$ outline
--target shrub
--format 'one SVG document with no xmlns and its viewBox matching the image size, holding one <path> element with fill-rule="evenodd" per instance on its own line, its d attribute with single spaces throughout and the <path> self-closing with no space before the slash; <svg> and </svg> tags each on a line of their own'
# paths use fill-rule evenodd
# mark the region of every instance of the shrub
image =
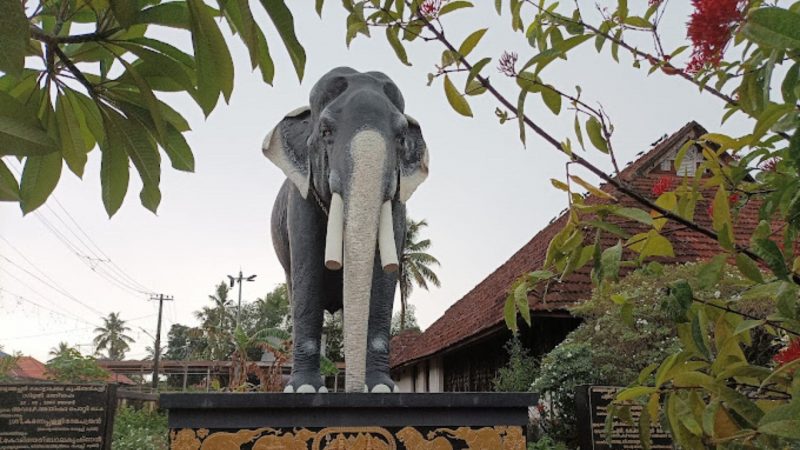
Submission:
<svg viewBox="0 0 800 450">
<path fill-rule="evenodd" d="M 168 432 L 166 415 L 157 411 L 151 411 L 124 406 L 117 410 L 114 426 L 112 448 L 114 450 L 168 450 Z"/>
<path fill-rule="evenodd" d="M 585 320 L 542 360 L 540 375 L 533 384 L 533 390 L 539 392 L 543 399 L 551 399 L 550 409 L 542 411 L 539 425 L 543 432 L 559 440 L 573 443 L 575 436 L 575 416 L 574 393 L 577 386 L 584 384 L 625 386 L 635 381 L 641 371 L 650 364 L 659 363 L 672 354 L 680 350 L 677 325 L 670 317 L 669 305 L 666 301 L 669 286 L 679 280 L 700 280 L 700 264 L 671 265 L 667 270 L 659 263 L 651 263 L 643 268 L 630 273 L 621 280 L 602 291 L 595 289 L 590 300 L 571 311 Z M 735 268 L 725 267 L 720 284 L 706 291 L 699 286 L 694 286 L 697 297 L 713 299 L 740 299 L 746 288 L 743 278 Z M 777 344 L 765 335 L 757 335 L 746 351 L 768 361 L 775 353 Z M 766 317 L 770 312 L 763 299 L 740 300 L 739 309 L 759 317 Z"/>
<path fill-rule="evenodd" d="M 501 392 L 522 392 L 529 391 L 533 382 L 536 378 L 538 374 L 538 362 L 522 344 L 518 337 L 514 336 L 504 346 L 509 356 L 509 361 L 507 365 L 499 370 L 497 375 L 493 382 L 494 390 Z"/>
</svg>

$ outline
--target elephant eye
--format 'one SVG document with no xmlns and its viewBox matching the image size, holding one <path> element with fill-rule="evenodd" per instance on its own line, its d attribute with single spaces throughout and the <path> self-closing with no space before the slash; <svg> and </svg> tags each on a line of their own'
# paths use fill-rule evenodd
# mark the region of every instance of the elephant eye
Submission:
<svg viewBox="0 0 800 450">
<path fill-rule="evenodd" d="M 321 136 L 324 137 L 330 137 L 332 133 L 331 129 L 326 127 L 321 130 Z"/>
<path fill-rule="evenodd" d="M 403 146 L 405 146 L 406 142 L 406 140 L 405 135 L 402 134 L 397 136 L 397 141 L 398 145 Z"/>
</svg>

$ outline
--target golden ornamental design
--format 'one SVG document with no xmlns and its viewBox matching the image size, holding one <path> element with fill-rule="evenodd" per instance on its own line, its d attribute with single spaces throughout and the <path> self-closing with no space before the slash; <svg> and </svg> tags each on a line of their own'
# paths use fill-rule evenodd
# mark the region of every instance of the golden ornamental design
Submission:
<svg viewBox="0 0 800 450">
<path fill-rule="evenodd" d="M 525 450 L 526 442 L 523 428 L 519 426 L 419 428 L 408 426 L 393 432 L 384 427 L 329 427 L 318 430 L 312 430 L 305 428 L 268 428 L 216 431 L 205 429 L 184 429 L 170 431 L 171 450 Z"/>
</svg>

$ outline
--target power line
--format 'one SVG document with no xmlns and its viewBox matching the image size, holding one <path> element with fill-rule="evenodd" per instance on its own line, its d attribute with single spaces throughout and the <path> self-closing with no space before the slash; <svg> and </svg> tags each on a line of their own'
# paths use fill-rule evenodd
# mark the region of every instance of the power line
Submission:
<svg viewBox="0 0 800 450">
<path fill-rule="evenodd" d="M 0 255 L 0 259 L 1 258 L 5 260 L 18 269 L 24 272 L 30 276 L 44 284 L 65 297 L 92 311 L 101 317 L 105 315 L 97 309 L 89 305 L 78 299 L 74 296 L 68 292 L 62 289 L 57 288 L 52 284 L 33 273 L 15 263 L 15 262 L 3 255 Z"/>
<path fill-rule="evenodd" d="M 4 292 L 20 300 L 34 305 L 39 308 L 61 316 L 68 315 L 72 319 L 86 324 L 92 327 L 96 327 L 96 325 L 89 322 L 77 316 L 67 313 L 63 311 L 57 311 L 44 306 L 39 303 L 28 298 L 8 290 L 4 288 L 0 287 L 0 292 Z"/>
<path fill-rule="evenodd" d="M 55 194 L 51 194 L 51 198 L 66 215 L 78 230 L 87 240 L 82 239 L 65 220 L 49 205 L 44 205 L 51 213 L 81 245 L 77 244 L 62 232 L 44 216 L 42 209 L 36 212 L 37 219 L 64 245 L 74 254 L 91 270 L 103 278 L 124 290 L 132 291 L 138 294 L 148 294 L 153 292 L 124 271 L 97 245 L 63 205 L 59 202 Z M 16 166 L 8 165 L 13 171 L 20 175 L 20 171 Z M 101 268 L 104 262 L 109 268 L 108 272 Z"/>
<path fill-rule="evenodd" d="M 72 242 L 42 215 L 37 213 L 36 217 L 66 248 L 76 256 L 92 271 L 101 277 L 124 290 L 132 291 L 138 294 L 147 294 L 147 292 L 125 284 L 124 282 L 113 276 L 97 269 L 101 263 L 106 262 L 102 259 L 94 258 L 85 254 Z M 96 266 L 93 262 L 99 263 Z"/>
<path fill-rule="evenodd" d="M 116 272 L 123 279 L 127 279 L 128 283 L 142 291 L 147 292 L 151 292 L 151 290 L 131 276 L 115 263 L 99 246 L 81 226 L 54 195 L 53 199 L 56 204 L 66 215 L 70 221 L 86 239 L 91 245 L 86 244 L 59 215 L 53 208 L 46 204 L 45 207 L 52 212 L 55 217 L 64 224 L 67 229 L 82 243 L 86 249 L 95 254 L 101 260 L 108 263 L 113 272 Z"/>
</svg>

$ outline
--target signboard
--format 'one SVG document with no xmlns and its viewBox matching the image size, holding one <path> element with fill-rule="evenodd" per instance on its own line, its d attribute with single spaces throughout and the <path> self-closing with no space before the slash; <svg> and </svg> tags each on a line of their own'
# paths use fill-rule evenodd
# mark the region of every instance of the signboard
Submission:
<svg viewBox="0 0 800 450">
<path fill-rule="evenodd" d="M 82 450 L 95 449 L 110 450 L 115 408 L 116 385 L 62 384 L 0 384 L 0 450 L 43 449 L 78 449 Z"/>
<path fill-rule="evenodd" d="M 615 395 L 625 388 L 610 386 L 578 386 L 576 390 L 576 402 L 578 425 L 578 435 L 581 450 L 635 450 L 643 448 L 639 437 L 638 422 L 642 409 L 641 405 L 631 405 L 630 410 L 634 425 L 630 425 L 615 418 L 611 431 L 610 439 L 606 439 L 605 424 L 609 406 Z M 655 421 L 651 426 L 651 435 L 652 449 L 674 449 L 670 435 Z"/>
</svg>

